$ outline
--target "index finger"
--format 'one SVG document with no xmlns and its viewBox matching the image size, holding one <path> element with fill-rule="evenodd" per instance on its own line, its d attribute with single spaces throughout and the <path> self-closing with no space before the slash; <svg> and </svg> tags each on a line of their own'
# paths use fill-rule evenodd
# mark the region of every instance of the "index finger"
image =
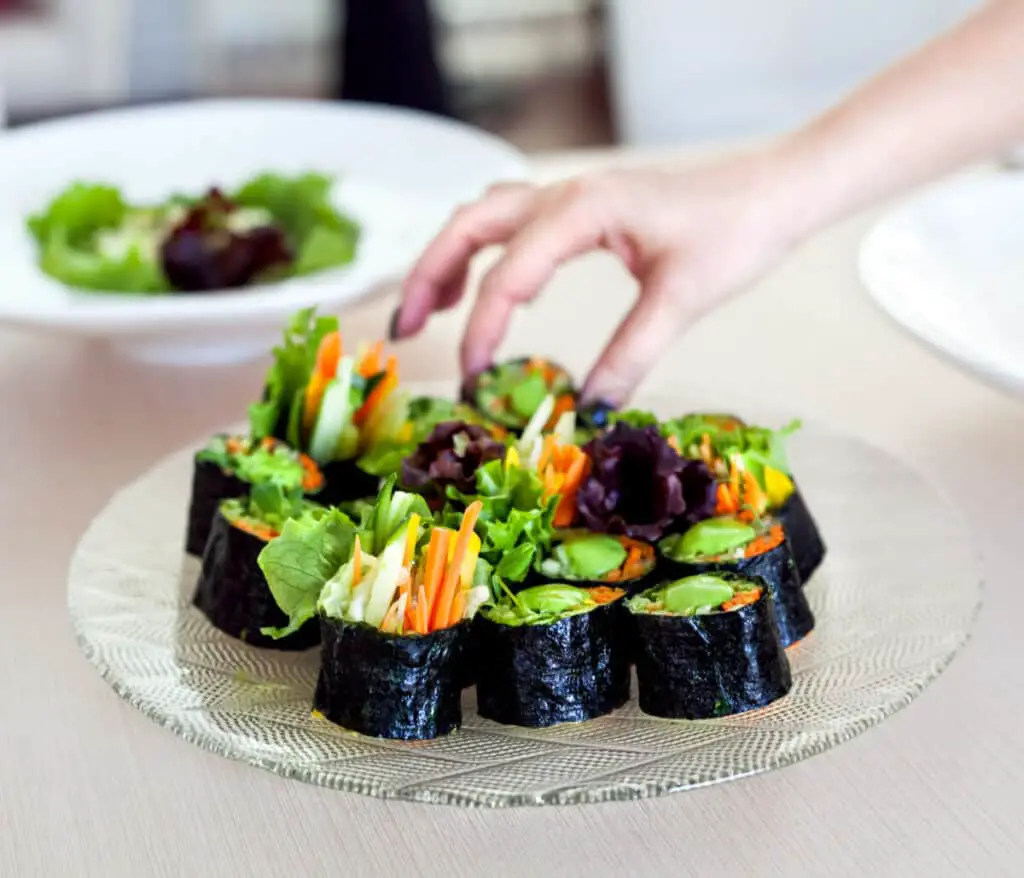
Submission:
<svg viewBox="0 0 1024 878">
<path fill-rule="evenodd" d="M 403 286 L 403 296 L 395 322 L 395 334 L 399 337 L 416 334 L 433 312 L 443 305 L 450 306 L 461 296 L 461 290 L 450 290 L 452 284 L 462 284 L 471 258 L 483 247 L 508 240 L 525 220 L 533 202 L 534 188 L 527 184 L 508 184 L 491 190 L 480 200 L 458 210 L 449 222 L 426 248 L 410 272 Z"/>
</svg>

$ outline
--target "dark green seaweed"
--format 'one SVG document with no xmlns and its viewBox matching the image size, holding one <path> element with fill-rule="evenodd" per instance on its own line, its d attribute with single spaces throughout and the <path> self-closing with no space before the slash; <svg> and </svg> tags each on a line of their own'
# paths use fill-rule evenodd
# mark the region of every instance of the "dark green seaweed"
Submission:
<svg viewBox="0 0 1024 878">
<path fill-rule="evenodd" d="M 548 624 L 511 626 L 499 624 L 479 614 L 473 622 L 478 710 L 480 716 L 505 724 L 532 727 L 544 727 L 566 722 L 579 722 L 604 715 L 627 702 L 630 691 L 630 666 L 625 637 L 624 609 L 621 600 Z"/>
<path fill-rule="evenodd" d="M 217 629 L 252 645 L 276 650 L 295 651 L 308 649 L 319 643 L 319 628 L 313 619 L 292 635 L 276 640 L 261 633 L 263 627 L 286 627 L 289 620 L 274 601 L 264 576 L 257 563 L 257 557 L 267 543 L 254 535 L 233 526 L 218 509 L 202 559 L 202 567 L 193 602 Z"/>
<path fill-rule="evenodd" d="M 380 477 L 371 475 L 360 469 L 354 460 L 332 462 L 322 466 L 321 470 L 324 477 L 324 486 L 316 496 L 316 501 L 325 506 L 335 506 L 341 503 L 376 496 L 380 486 Z"/>
<path fill-rule="evenodd" d="M 814 628 L 815 620 L 802 586 L 787 534 L 783 542 L 772 550 L 753 557 L 736 560 L 699 563 L 678 562 L 662 557 L 662 579 L 666 571 L 676 578 L 712 571 L 729 572 L 748 578 L 759 577 L 766 583 L 772 601 L 780 639 L 785 648 L 804 638 Z"/>
<path fill-rule="evenodd" d="M 772 601 L 763 595 L 758 601 L 730 611 L 691 616 L 630 613 L 640 709 L 647 714 L 667 718 L 704 719 L 725 716 L 763 707 L 786 695 L 792 686 L 791 669 L 778 635 Z"/>
<path fill-rule="evenodd" d="M 372 737 L 407 740 L 433 739 L 448 734 L 460 726 L 462 718 L 460 668 L 464 655 L 462 644 L 469 628 L 463 624 L 424 635 L 397 635 L 384 633 L 370 626 L 319 616 L 322 643 L 320 671 L 313 704 L 330 721 L 347 729 Z"/>
<path fill-rule="evenodd" d="M 778 519 L 782 522 L 786 530 L 802 583 L 806 584 L 823 561 L 827 550 L 818 528 L 799 490 L 795 490 L 777 514 Z"/>
<path fill-rule="evenodd" d="M 233 474 L 224 471 L 215 462 L 199 460 L 197 454 L 194 459 L 191 500 L 188 516 L 185 549 L 188 554 L 198 557 L 202 557 L 221 501 L 247 495 L 251 486 Z"/>
</svg>

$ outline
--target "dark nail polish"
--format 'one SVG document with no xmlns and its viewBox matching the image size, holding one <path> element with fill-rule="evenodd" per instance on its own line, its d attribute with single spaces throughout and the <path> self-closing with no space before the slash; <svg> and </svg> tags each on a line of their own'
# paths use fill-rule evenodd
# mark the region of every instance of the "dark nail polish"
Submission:
<svg viewBox="0 0 1024 878">
<path fill-rule="evenodd" d="M 401 314 L 401 308 L 397 307 L 394 311 L 390 319 L 388 331 L 388 337 L 390 341 L 398 341 L 401 337 L 399 333 L 399 322 Z"/>
<path fill-rule="evenodd" d="M 581 420 L 586 424 L 595 428 L 605 428 L 608 424 L 610 414 L 619 408 L 616 404 L 605 401 L 596 401 L 594 402 L 584 403 L 580 406 L 579 413 Z"/>
</svg>

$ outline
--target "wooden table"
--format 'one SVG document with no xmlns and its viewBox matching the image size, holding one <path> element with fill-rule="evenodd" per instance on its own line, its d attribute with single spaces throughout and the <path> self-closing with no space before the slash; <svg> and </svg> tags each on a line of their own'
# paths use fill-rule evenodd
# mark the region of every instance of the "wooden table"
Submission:
<svg viewBox="0 0 1024 878">
<path fill-rule="evenodd" d="M 871 440 L 914 464 L 949 494 L 967 515 L 984 560 L 985 602 L 972 642 L 938 681 L 907 709 L 850 743 L 778 772 L 670 797 L 632 803 L 488 812 L 380 801 L 305 785 L 203 752 L 160 728 L 116 697 L 78 651 L 65 612 L 65 569 L 79 535 L 113 491 L 166 454 L 240 417 L 260 386 L 262 365 L 201 371 L 143 368 L 112 359 L 101 349 L 41 336 L 0 333 L 0 410 L 2 414 L 0 585 L 0 876 L 467 875 L 851 875 L 908 876 L 1019 875 L 1024 821 L 1024 715 L 1021 554 L 1024 495 L 1024 405 L 983 386 L 921 349 L 873 308 L 854 276 L 855 248 L 871 217 L 860 217 L 814 239 L 754 291 L 705 320 L 663 360 L 647 385 L 713 393 L 725 408 L 759 388 L 764 402 Z M 582 372 L 630 301 L 631 282 L 611 259 L 598 254 L 565 269 L 538 303 L 519 317 L 505 351 L 548 351 Z M 465 312 L 461 310 L 433 321 L 427 333 L 401 349 L 405 377 L 455 380 L 455 351 Z M 376 301 L 353 311 L 344 321 L 350 337 L 383 334 L 393 301 Z M 613 154 L 550 157 L 536 164 L 542 179 L 635 156 Z M 771 351 L 771 371 L 740 352 Z M 701 364 L 715 361 L 715 386 L 710 389 Z"/>
</svg>

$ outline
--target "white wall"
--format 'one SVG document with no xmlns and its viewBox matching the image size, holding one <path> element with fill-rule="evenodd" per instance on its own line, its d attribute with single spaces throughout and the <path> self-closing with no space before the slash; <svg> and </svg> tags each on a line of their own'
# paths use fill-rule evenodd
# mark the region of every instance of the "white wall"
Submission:
<svg viewBox="0 0 1024 878">
<path fill-rule="evenodd" d="M 940 31 L 978 3 L 974 0 L 679 0 L 608 0 L 613 87 L 619 132 L 626 143 L 659 144 L 689 139 L 738 137 L 778 130 L 795 124 L 839 98 L 856 83 Z"/>
</svg>

